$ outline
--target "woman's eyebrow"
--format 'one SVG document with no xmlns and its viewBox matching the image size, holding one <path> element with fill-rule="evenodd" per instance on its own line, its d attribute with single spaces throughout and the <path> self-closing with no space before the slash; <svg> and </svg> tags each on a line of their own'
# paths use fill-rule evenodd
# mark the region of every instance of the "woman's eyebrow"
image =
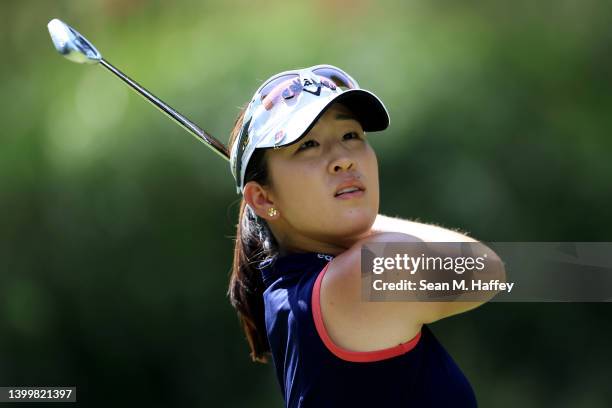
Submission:
<svg viewBox="0 0 612 408">
<path fill-rule="evenodd" d="M 353 115 L 344 113 L 338 113 L 335 118 L 335 119 L 340 120 L 356 120 L 356 119 Z"/>
</svg>

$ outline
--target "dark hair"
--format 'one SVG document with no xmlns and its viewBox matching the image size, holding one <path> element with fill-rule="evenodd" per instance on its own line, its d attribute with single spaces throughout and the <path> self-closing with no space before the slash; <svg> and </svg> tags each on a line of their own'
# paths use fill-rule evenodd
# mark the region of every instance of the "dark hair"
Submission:
<svg viewBox="0 0 612 408">
<path fill-rule="evenodd" d="M 227 294 L 232 305 L 236 310 L 251 350 L 250 355 L 254 362 L 268 363 L 267 356 L 270 352 L 265 323 L 263 293 L 265 289 L 261 273 L 257 266 L 261 262 L 278 256 L 278 245 L 265 220 L 256 215 L 249 205 L 241 198 L 239 210 L 233 262 Z M 270 181 L 268 177 L 267 163 L 264 149 L 256 149 L 249 161 L 245 174 L 245 184 L 249 181 L 255 181 L 263 185 L 268 185 Z M 246 107 L 240 111 L 231 132 L 228 147 L 230 152 L 240 132 Z"/>
</svg>

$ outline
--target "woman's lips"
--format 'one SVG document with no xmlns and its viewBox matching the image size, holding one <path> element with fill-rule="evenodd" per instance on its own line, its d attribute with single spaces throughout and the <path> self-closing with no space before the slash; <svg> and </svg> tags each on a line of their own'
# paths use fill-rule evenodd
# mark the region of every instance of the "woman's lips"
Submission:
<svg viewBox="0 0 612 408">
<path fill-rule="evenodd" d="M 365 193 L 365 191 L 361 190 L 345 193 L 335 196 L 335 198 L 345 200 L 349 200 L 354 198 L 358 198 L 362 197 Z"/>
<path fill-rule="evenodd" d="M 335 196 L 337 197 L 339 196 L 338 192 L 348 189 L 353 188 L 355 188 L 361 191 L 365 191 L 365 187 L 363 183 L 356 177 L 351 177 L 346 179 L 336 187 L 336 191 Z"/>
</svg>

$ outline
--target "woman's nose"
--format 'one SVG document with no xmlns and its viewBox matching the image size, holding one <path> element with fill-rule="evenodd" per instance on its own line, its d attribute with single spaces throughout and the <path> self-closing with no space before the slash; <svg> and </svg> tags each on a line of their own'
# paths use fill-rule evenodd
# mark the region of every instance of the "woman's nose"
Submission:
<svg viewBox="0 0 612 408">
<path fill-rule="evenodd" d="M 340 171 L 344 171 L 353 170 L 355 166 L 354 160 L 345 152 L 335 157 L 329 164 L 329 169 L 330 173 L 336 173 Z"/>
</svg>

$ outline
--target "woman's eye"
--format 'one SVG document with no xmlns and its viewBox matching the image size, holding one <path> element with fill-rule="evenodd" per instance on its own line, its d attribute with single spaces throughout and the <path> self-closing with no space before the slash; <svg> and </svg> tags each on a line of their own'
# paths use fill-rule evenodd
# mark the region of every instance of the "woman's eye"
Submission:
<svg viewBox="0 0 612 408">
<path fill-rule="evenodd" d="M 304 150 L 310 147 L 313 147 L 315 143 L 318 143 L 314 140 L 309 140 L 300 145 L 300 146 L 298 150 Z"/>
<path fill-rule="evenodd" d="M 344 136 L 345 139 L 358 139 L 360 138 L 358 133 L 356 132 L 348 132 L 350 133 L 346 133 Z"/>
<path fill-rule="evenodd" d="M 297 151 L 300 151 L 305 150 L 318 145 L 317 141 L 313 139 L 306 141 L 300 145 Z M 355 132 L 349 132 L 345 134 L 344 133 L 343 138 L 345 140 L 360 139 L 360 137 L 359 133 Z"/>
</svg>

